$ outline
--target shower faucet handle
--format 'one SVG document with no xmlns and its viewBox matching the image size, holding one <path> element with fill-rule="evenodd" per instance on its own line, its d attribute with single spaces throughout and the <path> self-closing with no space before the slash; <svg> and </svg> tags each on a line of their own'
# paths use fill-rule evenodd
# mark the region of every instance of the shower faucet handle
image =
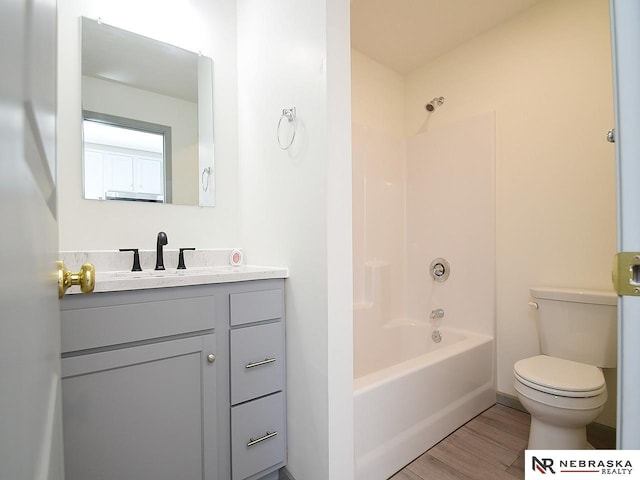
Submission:
<svg viewBox="0 0 640 480">
<path fill-rule="evenodd" d="M 448 261 L 441 257 L 439 257 L 434 259 L 431 263 L 429 268 L 430 270 L 431 276 L 435 281 L 439 282 L 443 282 L 447 280 L 450 274 L 450 265 Z"/>
</svg>

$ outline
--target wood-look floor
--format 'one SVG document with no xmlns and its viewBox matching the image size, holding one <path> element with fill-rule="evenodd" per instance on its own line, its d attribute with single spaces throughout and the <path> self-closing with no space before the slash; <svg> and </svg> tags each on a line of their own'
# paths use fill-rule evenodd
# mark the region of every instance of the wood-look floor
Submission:
<svg viewBox="0 0 640 480">
<path fill-rule="evenodd" d="M 530 420 L 530 415 L 514 409 L 497 404 L 476 417 L 441 441 L 391 478 L 391 480 L 449 480 L 472 479 L 511 480 L 524 478 L 524 451 L 527 444 Z M 590 442 L 597 448 L 604 448 L 595 442 L 589 437 Z"/>
</svg>

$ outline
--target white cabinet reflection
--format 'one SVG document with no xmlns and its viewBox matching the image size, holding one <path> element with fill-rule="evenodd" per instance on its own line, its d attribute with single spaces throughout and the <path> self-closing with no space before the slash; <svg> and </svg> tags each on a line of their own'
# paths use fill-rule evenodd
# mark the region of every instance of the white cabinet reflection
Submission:
<svg viewBox="0 0 640 480">
<path fill-rule="evenodd" d="M 83 123 L 84 151 L 84 172 L 85 198 L 92 199 L 137 200 L 164 203 L 171 192 L 165 192 L 164 166 L 165 160 L 165 134 L 133 129 L 89 119 L 85 119 Z"/>
</svg>

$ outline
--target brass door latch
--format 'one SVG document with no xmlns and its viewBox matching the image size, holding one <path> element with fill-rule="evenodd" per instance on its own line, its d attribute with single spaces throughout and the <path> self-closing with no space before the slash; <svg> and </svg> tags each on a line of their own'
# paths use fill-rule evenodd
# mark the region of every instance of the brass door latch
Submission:
<svg viewBox="0 0 640 480">
<path fill-rule="evenodd" d="M 614 288 L 619 296 L 640 296 L 640 252 L 619 252 L 614 257 L 612 271 L 612 277 Z"/>
</svg>

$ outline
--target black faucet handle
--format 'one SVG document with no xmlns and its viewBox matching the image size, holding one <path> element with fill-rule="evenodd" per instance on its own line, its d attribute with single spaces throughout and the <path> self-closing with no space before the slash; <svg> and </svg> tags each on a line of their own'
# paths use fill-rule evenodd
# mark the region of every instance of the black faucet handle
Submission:
<svg viewBox="0 0 640 480">
<path fill-rule="evenodd" d="M 184 260 L 184 251 L 191 250 L 189 251 L 194 251 L 197 249 L 193 247 L 189 247 L 191 248 L 180 248 L 179 251 L 179 259 L 177 269 L 186 269 L 185 263 Z"/>
<path fill-rule="evenodd" d="M 122 249 L 122 248 L 118 250 L 121 252 L 133 252 L 133 264 L 131 272 L 132 271 L 142 271 L 140 264 L 139 253 L 139 249 Z"/>
</svg>

